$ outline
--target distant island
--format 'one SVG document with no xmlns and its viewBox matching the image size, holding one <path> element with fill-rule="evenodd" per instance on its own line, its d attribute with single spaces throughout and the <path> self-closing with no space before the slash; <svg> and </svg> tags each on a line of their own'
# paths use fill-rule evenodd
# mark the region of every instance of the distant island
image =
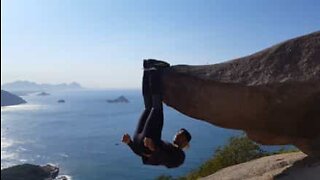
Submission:
<svg viewBox="0 0 320 180">
<path fill-rule="evenodd" d="M 39 84 L 34 82 L 28 81 L 14 81 L 16 82 L 6 83 L 1 86 L 1 89 L 3 89 L 7 90 L 11 92 L 14 92 L 19 91 L 17 92 L 26 91 L 35 91 L 33 92 L 39 91 L 58 90 L 79 90 L 84 88 L 79 84 L 80 83 L 74 82 L 67 84 L 68 83 L 55 84 Z"/>
<path fill-rule="evenodd" d="M 37 96 L 46 96 L 51 95 L 49 93 L 45 92 L 40 92 L 42 93 L 38 93 Z"/>
<path fill-rule="evenodd" d="M 25 100 L 18 96 L 6 91 L 2 90 L 1 91 L 1 106 L 8 106 L 21 104 L 28 103 Z"/>
<path fill-rule="evenodd" d="M 65 103 L 65 100 L 61 99 L 56 102 L 60 103 Z"/>
<path fill-rule="evenodd" d="M 129 101 L 126 97 L 122 96 L 121 96 L 117 98 L 112 100 L 107 100 L 108 103 L 128 103 Z"/>
</svg>

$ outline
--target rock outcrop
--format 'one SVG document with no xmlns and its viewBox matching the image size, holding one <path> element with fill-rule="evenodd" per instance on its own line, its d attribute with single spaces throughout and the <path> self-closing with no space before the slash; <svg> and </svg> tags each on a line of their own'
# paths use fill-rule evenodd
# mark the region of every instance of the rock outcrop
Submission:
<svg viewBox="0 0 320 180">
<path fill-rule="evenodd" d="M 268 180 L 272 179 L 279 180 L 290 180 L 299 179 L 318 180 L 320 177 L 320 163 L 313 160 L 315 159 L 310 159 L 304 154 L 300 152 L 295 153 L 289 153 L 269 156 L 261 158 L 247 162 L 235 165 L 225 168 L 213 174 L 201 179 L 204 180 L 238 180 Z"/>
<path fill-rule="evenodd" d="M 272 145 L 293 144 L 309 155 L 316 156 L 320 156 L 320 32 L 316 32 L 304 36 L 289 40 L 256 53 L 245 57 L 219 64 L 198 66 L 179 65 L 173 66 L 165 70 L 163 78 L 164 90 L 164 102 L 168 105 L 185 114 L 191 117 L 202 120 L 221 127 L 244 130 L 251 139 L 261 144 Z"/>
<path fill-rule="evenodd" d="M 43 166 L 28 164 L 21 164 L 23 165 L 18 165 L 4 169 L 1 170 L 1 179 L 6 180 L 45 180 L 43 179 L 51 180 L 57 177 L 59 172 L 59 168 L 50 164 Z"/>
<path fill-rule="evenodd" d="M 26 101 L 20 97 L 6 91 L 2 90 L 1 91 L 1 106 L 8 106 L 21 104 L 26 103 Z"/>
</svg>

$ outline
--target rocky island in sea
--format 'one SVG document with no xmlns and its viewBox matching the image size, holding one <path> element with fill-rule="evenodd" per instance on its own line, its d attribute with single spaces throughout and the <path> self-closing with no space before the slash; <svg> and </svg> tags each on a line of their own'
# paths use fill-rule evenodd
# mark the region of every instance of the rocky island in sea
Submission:
<svg viewBox="0 0 320 180">
<path fill-rule="evenodd" d="M 25 100 L 20 97 L 9 92 L 4 90 L 1 90 L 1 106 L 8 106 L 21 104 L 28 103 Z"/>
<path fill-rule="evenodd" d="M 60 103 L 65 103 L 65 100 L 61 99 L 56 102 Z"/>
<path fill-rule="evenodd" d="M 121 96 L 117 98 L 112 100 L 107 100 L 108 103 L 129 103 L 129 101 L 126 97 L 122 96 Z"/>
<path fill-rule="evenodd" d="M 20 164 L 22 165 L 18 165 L 7 168 L 1 170 L 1 179 L 8 180 L 32 180 L 49 179 L 53 179 L 57 177 L 59 172 L 59 168 L 55 166 L 49 164 L 42 166 L 30 164 Z"/>
<path fill-rule="evenodd" d="M 37 96 L 46 96 L 51 95 L 49 93 L 45 92 L 40 92 L 42 93 L 38 93 Z"/>
</svg>

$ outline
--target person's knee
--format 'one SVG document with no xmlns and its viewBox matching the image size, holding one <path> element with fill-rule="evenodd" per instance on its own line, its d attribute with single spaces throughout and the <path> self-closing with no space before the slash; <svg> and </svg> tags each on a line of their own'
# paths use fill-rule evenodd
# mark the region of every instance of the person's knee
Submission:
<svg viewBox="0 0 320 180">
<path fill-rule="evenodd" d="M 152 107 L 151 112 L 157 116 L 159 116 L 163 115 L 163 109 L 160 107 Z"/>
</svg>

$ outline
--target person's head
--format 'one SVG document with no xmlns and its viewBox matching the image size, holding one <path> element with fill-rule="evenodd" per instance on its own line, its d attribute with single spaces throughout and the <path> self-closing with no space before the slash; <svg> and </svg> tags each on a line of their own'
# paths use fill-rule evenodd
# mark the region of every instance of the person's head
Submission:
<svg viewBox="0 0 320 180">
<path fill-rule="evenodd" d="M 179 148 L 183 149 L 189 146 L 189 143 L 192 137 L 191 136 L 191 135 L 186 129 L 182 128 L 175 134 L 173 141 L 173 144 L 176 144 Z"/>
</svg>

